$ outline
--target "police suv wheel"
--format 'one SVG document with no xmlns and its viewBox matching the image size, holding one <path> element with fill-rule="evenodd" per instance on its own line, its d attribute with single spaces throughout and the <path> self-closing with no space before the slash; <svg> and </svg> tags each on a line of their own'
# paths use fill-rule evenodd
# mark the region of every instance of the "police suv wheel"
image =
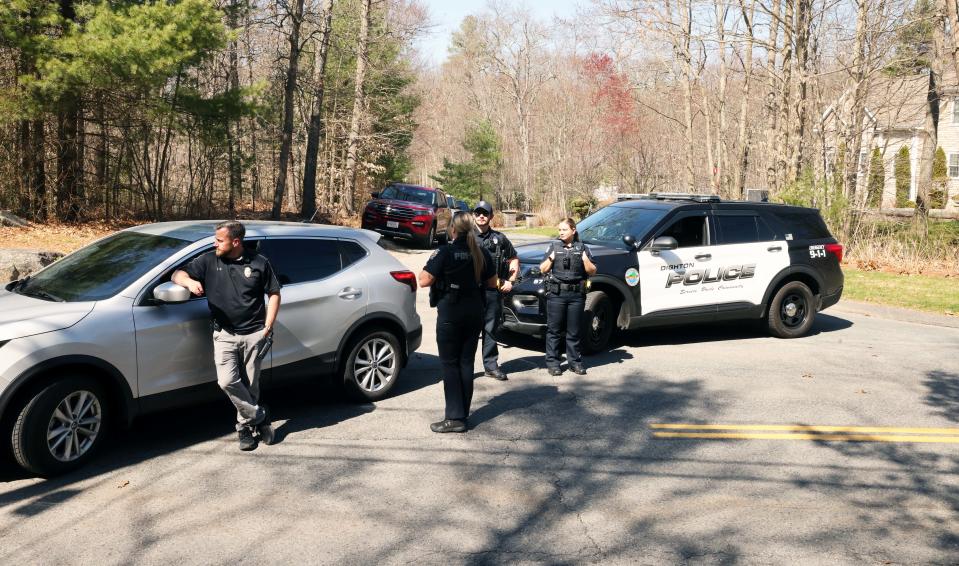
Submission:
<svg viewBox="0 0 959 566">
<path fill-rule="evenodd" d="M 20 411 L 12 430 L 11 442 L 14 456 L 18 464 L 30 472 L 46 477 L 62 474 L 82 466 L 90 460 L 103 443 L 110 424 L 111 413 L 103 387 L 95 379 L 79 376 L 70 376 L 47 386 L 34 395 Z"/>
<path fill-rule="evenodd" d="M 353 341 L 344 368 L 344 383 L 351 396 L 363 401 L 375 401 L 385 398 L 396 383 L 402 364 L 400 344 L 394 334 L 384 331 L 368 331 Z"/>
<path fill-rule="evenodd" d="M 795 338 L 805 335 L 811 327 L 816 315 L 814 295 L 807 285 L 798 281 L 792 281 L 781 287 L 776 293 L 769 306 L 767 317 L 768 330 L 774 336 L 781 338 Z"/>
<path fill-rule="evenodd" d="M 582 351 L 586 354 L 596 353 L 606 349 L 613 330 L 613 320 L 612 303 L 606 293 L 599 291 L 594 291 L 587 294 L 585 302 L 585 308 L 582 320 Z"/>
</svg>

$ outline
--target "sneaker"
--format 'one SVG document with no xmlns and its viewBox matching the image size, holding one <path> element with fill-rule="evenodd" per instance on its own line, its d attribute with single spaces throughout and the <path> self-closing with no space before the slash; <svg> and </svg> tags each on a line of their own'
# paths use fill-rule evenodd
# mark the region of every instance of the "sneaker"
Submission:
<svg viewBox="0 0 959 566">
<path fill-rule="evenodd" d="M 447 419 L 442 421 L 437 422 L 430 425 L 431 430 L 436 433 L 452 433 L 454 432 L 459 433 L 466 432 L 467 428 L 466 423 L 460 420 L 453 420 Z"/>
<path fill-rule="evenodd" d="M 238 432 L 240 450 L 245 451 L 249 451 L 254 450 L 257 446 L 257 442 L 253 436 L 252 429 L 248 426 L 243 426 Z"/>
<path fill-rule="evenodd" d="M 267 445 L 271 445 L 274 443 L 275 433 L 270 421 L 269 410 L 264 406 L 264 417 L 256 426 L 260 441 Z"/>
</svg>

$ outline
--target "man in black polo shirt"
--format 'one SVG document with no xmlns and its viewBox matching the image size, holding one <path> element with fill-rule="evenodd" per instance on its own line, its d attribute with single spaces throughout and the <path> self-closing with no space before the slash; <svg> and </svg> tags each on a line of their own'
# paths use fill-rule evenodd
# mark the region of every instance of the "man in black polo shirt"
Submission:
<svg viewBox="0 0 959 566">
<path fill-rule="evenodd" d="M 224 221 L 215 226 L 215 251 L 201 255 L 173 274 L 172 281 L 187 288 L 195 295 L 200 296 L 206 293 L 213 322 L 214 355 L 218 384 L 237 409 L 237 428 L 241 450 L 253 450 L 257 443 L 253 435 L 255 428 L 264 444 L 273 444 L 274 432 L 265 408 L 258 404 L 261 351 L 268 346 L 280 304 L 280 285 L 267 258 L 254 252 L 245 250 L 243 244 L 245 228 L 239 221 Z M 263 298 L 269 294 L 268 304 Z"/>
<path fill-rule="evenodd" d="M 489 251 L 496 265 L 497 287 L 485 289 L 485 320 L 482 341 L 483 362 L 485 375 L 501 381 L 507 380 L 507 376 L 498 366 L 498 349 L 495 337 L 502 315 L 502 295 L 510 292 L 518 275 L 519 263 L 517 252 L 507 237 L 502 233 L 492 229 L 490 225 L 493 215 L 492 205 L 485 201 L 480 201 L 474 209 L 473 214 L 479 233 L 477 237 L 479 244 Z"/>
</svg>

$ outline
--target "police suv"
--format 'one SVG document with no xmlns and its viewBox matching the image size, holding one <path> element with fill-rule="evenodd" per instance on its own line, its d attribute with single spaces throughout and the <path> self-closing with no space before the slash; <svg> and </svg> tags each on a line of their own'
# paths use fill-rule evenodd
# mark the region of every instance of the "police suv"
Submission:
<svg viewBox="0 0 959 566">
<path fill-rule="evenodd" d="M 647 195 L 621 195 L 618 201 L 593 213 L 576 225 L 580 240 L 590 248 L 599 272 L 589 279 L 581 344 L 585 353 L 604 350 L 614 329 L 630 329 L 736 319 L 764 319 L 770 334 L 783 338 L 800 337 L 810 330 L 817 312 L 839 302 L 844 280 L 840 265 L 844 248 L 832 235 L 816 209 L 760 202 L 722 201 L 717 196 L 671 193 L 651 193 Z M 521 279 L 504 301 L 504 329 L 538 336 L 545 333 L 546 301 L 544 278 L 538 267 L 549 245 L 541 243 L 518 247 Z M 508 332 L 500 338 L 509 341 Z"/>
</svg>

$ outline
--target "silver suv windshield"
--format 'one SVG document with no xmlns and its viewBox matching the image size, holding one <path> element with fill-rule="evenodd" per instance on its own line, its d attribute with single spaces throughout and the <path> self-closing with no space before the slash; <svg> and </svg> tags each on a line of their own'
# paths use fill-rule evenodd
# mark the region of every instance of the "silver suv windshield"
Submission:
<svg viewBox="0 0 959 566">
<path fill-rule="evenodd" d="M 13 292 L 46 300 L 62 302 L 74 302 L 102 300 L 113 296 L 172 254 L 189 245 L 189 241 L 168 237 L 132 232 L 120 232 L 83 248 L 65 257 L 38 273 L 19 282 L 12 288 Z"/>
<path fill-rule="evenodd" d="M 643 238 L 655 224 L 667 214 L 668 210 L 661 208 L 643 208 L 609 205 L 595 212 L 577 224 L 577 231 L 581 240 L 585 243 L 599 244 L 611 247 L 626 247 L 622 240 L 624 235 L 630 235 L 639 240 Z"/>
</svg>

